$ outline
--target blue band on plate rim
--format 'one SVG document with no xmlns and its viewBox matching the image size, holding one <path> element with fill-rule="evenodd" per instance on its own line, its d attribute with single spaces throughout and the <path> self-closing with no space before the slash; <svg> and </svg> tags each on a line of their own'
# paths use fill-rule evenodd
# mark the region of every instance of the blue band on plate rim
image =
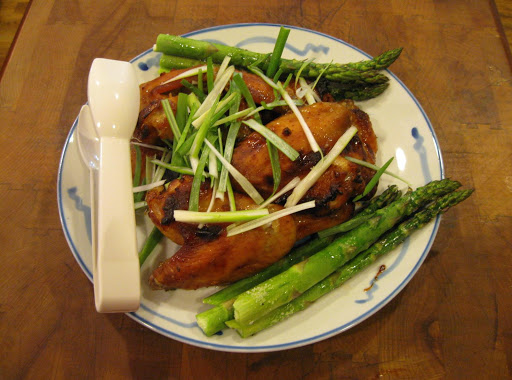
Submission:
<svg viewBox="0 0 512 380">
<path fill-rule="evenodd" d="M 322 340 L 346 330 L 368 318 L 388 303 L 396 294 L 400 292 L 415 274 L 425 259 L 432 245 L 440 224 L 440 215 L 435 221 L 431 235 L 418 261 L 402 282 L 385 298 L 365 313 L 343 325 L 312 337 L 282 344 L 253 346 L 238 346 L 228 345 L 194 339 L 175 333 L 155 324 L 136 312 L 126 314 L 133 319 L 152 330 L 182 342 L 205 348 L 234 352 L 267 352 L 299 347 Z M 77 199 L 76 189 L 63 189 L 62 178 L 63 167 L 68 147 L 76 127 L 77 118 L 71 128 L 66 140 L 59 164 L 57 183 L 57 198 L 60 218 L 64 234 L 74 256 L 87 277 L 92 281 L 92 274 L 85 264 L 71 236 L 66 220 L 63 204 L 63 193 L 73 196 L 77 206 L 82 205 L 81 200 Z M 300 30 L 327 38 L 344 45 L 371 59 L 371 56 L 344 41 L 323 33 L 295 26 L 276 24 L 251 23 L 216 26 L 195 31 L 182 36 L 189 37 L 202 33 L 225 29 L 258 26 L 279 28 L 283 26 L 290 29 Z M 388 70 L 385 71 L 402 87 L 413 101 L 425 120 L 434 143 L 439 164 L 440 177 L 444 179 L 444 165 L 438 141 L 431 123 L 419 102 L 398 77 Z M 411 132 L 415 151 L 421 156 L 425 153 L 422 144 L 425 137 L 420 135 L 417 127 L 412 127 Z M 196 323 L 185 323 L 170 319 L 166 316 L 160 315 L 146 305 L 140 304 L 142 309 L 167 321 L 188 328 L 199 328 Z M 424 180 L 430 180 L 431 176 L 425 156 L 421 158 Z M 318 51 L 326 51 L 324 46 L 308 44 L 303 50 L 305 55 L 309 50 Z M 138 67 L 142 71 L 147 70 L 150 66 L 155 64 L 156 59 L 152 58 Z M 149 49 L 134 58 L 130 62 L 138 61 L 153 50 Z M 300 55 L 302 50 L 288 44 L 286 48 Z M 399 261 L 395 261 L 389 268 L 397 265 Z M 273 43 L 274 39 L 268 38 L 269 43 Z M 239 45 L 243 45 L 248 41 L 244 40 Z M 402 253 L 396 260 L 401 260 Z M 260 41 L 266 42 L 267 38 Z"/>
</svg>

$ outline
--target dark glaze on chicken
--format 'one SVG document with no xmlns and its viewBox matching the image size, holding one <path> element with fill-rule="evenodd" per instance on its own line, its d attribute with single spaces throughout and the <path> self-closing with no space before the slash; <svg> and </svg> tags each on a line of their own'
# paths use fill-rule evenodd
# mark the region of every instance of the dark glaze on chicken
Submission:
<svg viewBox="0 0 512 380">
<path fill-rule="evenodd" d="M 181 246 L 179 250 L 155 269 L 149 279 L 152 289 L 196 289 L 202 287 L 227 284 L 249 276 L 262 270 L 288 253 L 296 241 L 321 230 L 338 224 L 350 218 L 354 209 L 351 199 L 362 192 L 373 175 L 374 171 L 348 161 L 342 156 L 349 156 L 374 163 L 377 150 L 377 142 L 369 117 L 350 100 L 339 102 L 320 102 L 299 108 L 324 155 L 328 153 L 337 140 L 352 124 L 358 129 L 358 133 L 331 166 L 309 190 L 300 202 L 316 200 L 316 208 L 278 219 L 269 225 L 227 238 L 224 224 L 208 224 L 199 229 L 197 224 L 177 222 L 173 217 L 174 210 L 187 210 L 192 180 L 191 176 L 183 176 L 170 182 L 166 188 L 160 187 L 147 192 L 148 215 L 165 236 Z M 233 154 L 232 163 L 257 189 L 265 197 L 269 196 L 273 189 L 272 171 L 265 139 L 255 131 L 239 137 Z M 282 173 L 281 188 L 296 176 L 303 178 L 321 158 L 320 154 L 312 152 L 301 126 L 293 113 L 285 113 L 267 124 L 269 128 L 299 152 L 299 158 L 293 162 L 279 151 L 279 157 Z M 142 94 L 145 99 L 141 105 L 141 117 L 134 137 L 141 142 L 154 143 L 161 137 L 169 138 L 169 126 L 165 127 L 166 120 L 158 116 L 158 104 L 163 96 L 169 97 L 173 107 L 173 93 L 161 94 L 171 91 L 161 77 L 141 87 Z M 258 78 L 244 73 L 244 78 L 256 100 L 273 101 L 273 89 Z M 257 207 L 232 178 L 237 209 L 249 209 Z M 201 187 L 199 210 L 204 212 L 210 203 L 212 191 L 206 180 Z M 229 203 L 216 198 L 212 211 L 229 211 Z M 282 208 L 289 194 L 286 194 L 269 207 L 271 212 Z"/>
<path fill-rule="evenodd" d="M 158 289 L 195 289 L 208 286 L 228 284 L 260 271 L 288 253 L 296 241 L 296 229 L 294 219 L 290 216 L 282 217 L 268 225 L 234 236 L 226 237 L 225 225 L 206 225 L 200 229 L 194 224 L 176 222 L 173 218 L 173 211 L 179 209 L 187 209 L 192 182 L 192 177 L 184 176 L 172 181 L 166 190 L 162 187 L 148 192 L 146 199 L 148 203 L 149 215 L 154 224 L 169 238 L 182 247 L 174 255 L 156 268 L 150 278 L 151 287 Z M 207 180 L 202 185 L 200 196 L 199 211 L 205 211 L 208 207 L 213 192 Z M 252 199 L 245 195 L 237 193 L 235 198 L 238 211 L 257 208 Z M 211 211 L 230 211 L 227 198 L 223 201 L 217 198 Z M 283 208 L 278 205 L 270 205 L 270 212 Z"/>
</svg>

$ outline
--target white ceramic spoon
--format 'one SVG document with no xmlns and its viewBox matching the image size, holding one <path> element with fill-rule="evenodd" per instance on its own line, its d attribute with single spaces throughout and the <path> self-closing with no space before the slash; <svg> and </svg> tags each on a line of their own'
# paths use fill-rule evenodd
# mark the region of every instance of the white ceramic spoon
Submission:
<svg viewBox="0 0 512 380">
<path fill-rule="evenodd" d="M 97 134 L 99 138 L 100 156 L 98 179 L 97 222 L 97 290 L 95 294 L 96 308 L 98 312 L 127 312 L 137 310 L 140 304 L 140 272 L 136 239 L 134 203 L 133 198 L 130 152 L 130 139 L 135 128 L 140 104 L 140 94 L 135 71 L 130 63 L 99 58 L 93 61 L 89 74 L 88 87 L 88 101 Z"/>
<path fill-rule="evenodd" d="M 76 131 L 76 137 L 79 149 L 82 159 L 89 169 L 90 175 L 89 181 L 90 185 L 91 231 L 92 260 L 93 268 L 93 278 L 95 299 L 99 298 L 99 290 L 97 270 L 97 207 L 97 188 L 100 148 L 99 139 L 96 132 L 90 110 L 89 105 L 83 105 L 80 111 Z"/>
</svg>

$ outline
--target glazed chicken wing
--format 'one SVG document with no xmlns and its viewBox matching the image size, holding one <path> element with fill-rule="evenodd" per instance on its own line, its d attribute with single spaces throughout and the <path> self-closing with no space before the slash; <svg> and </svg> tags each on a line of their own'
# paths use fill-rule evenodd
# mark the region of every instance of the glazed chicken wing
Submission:
<svg viewBox="0 0 512 380">
<path fill-rule="evenodd" d="M 175 113 L 177 105 L 177 97 L 174 93 L 183 87 L 180 80 L 173 81 L 173 78 L 190 69 L 181 69 L 162 74 L 153 80 L 140 85 L 140 91 L 141 103 L 137 125 L 133 136 L 134 140 L 147 144 L 157 144 L 162 139 L 172 139 L 173 135 L 161 103 L 162 99 L 168 99 L 172 109 Z M 255 103 L 260 105 L 262 102 L 269 103 L 275 101 L 275 96 L 274 91 L 271 86 L 264 81 L 258 76 L 247 72 L 243 72 L 243 79 Z M 291 97 L 295 99 L 295 87 L 292 85 L 287 86 L 286 90 Z M 197 76 L 193 76 L 186 79 L 191 83 L 197 84 Z M 282 108 L 276 108 L 277 111 L 282 111 Z M 213 73 L 217 72 L 216 66 Z"/>
<path fill-rule="evenodd" d="M 159 265 L 151 275 L 150 284 L 154 289 L 189 289 L 230 283 L 258 272 L 287 254 L 296 241 L 321 230 L 340 223 L 350 218 L 355 207 L 350 199 L 361 193 L 373 175 L 373 171 L 352 163 L 341 156 L 348 155 L 374 163 L 377 144 L 368 116 L 350 101 L 338 103 L 318 103 L 300 108 L 302 113 L 324 154 L 328 153 L 340 136 L 353 124 L 358 128 L 358 133 L 331 166 L 305 195 L 301 201 L 315 200 L 317 206 L 310 212 L 306 211 L 282 218 L 268 225 L 238 235 L 226 237 L 225 225 L 207 225 L 199 229 L 197 224 L 175 222 L 173 215 L 174 210 L 188 209 L 192 178 L 187 176 L 172 181 L 166 189 L 162 187 L 149 191 L 146 197 L 150 217 L 155 225 L 170 239 L 182 246 L 176 254 Z M 255 131 L 235 147 L 232 163 L 264 196 L 270 195 L 273 189 L 272 172 L 265 140 Z M 282 172 L 282 187 L 296 176 L 304 177 L 321 157 L 312 152 L 295 115 L 285 114 L 266 125 L 300 153 L 299 159 L 293 162 L 283 155 L 279 156 Z M 237 209 L 251 209 L 257 206 L 233 181 Z M 204 211 L 209 207 L 212 192 L 207 180 L 201 186 L 199 211 Z M 229 203 L 217 198 L 213 204 L 213 211 L 229 211 Z M 287 194 L 274 205 L 269 206 L 271 212 L 281 208 L 286 199 Z"/>
<path fill-rule="evenodd" d="M 150 217 L 157 227 L 169 238 L 182 246 L 173 256 L 160 264 L 153 272 L 150 278 L 150 286 L 155 289 L 193 289 L 215 285 L 223 285 L 246 277 L 260 271 L 279 259 L 289 252 L 296 240 L 296 229 L 294 219 L 289 216 L 278 219 L 269 225 L 254 229 L 245 233 L 228 237 L 226 236 L 225 225 L 207 225 L 200 229 L 194 224 L 176 222 L 173 217 L 174 210 L 187 209 L 192 181 L 191 177 L 185 176 L 171 182 L 166 190 L 162 187 L 149 191 L 147 197 Z M 208 206 L 212 193 L 209 186 L 206 182 L 201 189 L 199 210 L 204 211 Z M 249 209 L 257 207 L 251 199 L 243 194 L 235 194 L 237 209 Z M 229 205 L 227 201 L 215 200 L 213 211 L 229 211 Z M 282 207 L 271 204 L 270 211 L 276 211 Z"/>
<path fill-rule="evenodd" d="M 335 103 L 322 102 L 300 108 L 301 113 L 324 154 L 327 154 L 336 142 L 351 125 L 357 126 L 358 133 L 334 163 L 308 192 L 302 201 L 315 200 L 317 203 L 316 212 L 328 212 L 338 209 L 356 195 L 361 193 L 373 175 L 373 171 L 347 161 L 341 156 L 350 156 L 375 164 L 375 154 L 377 150 L 377 142 L 368 116 L 350 101 Z M 279 151 L 279 157 L 282 178 L 280 187 L 284 186 L 295 177 L 303 178 L 320 159 L 320 154 L 312 151 L 297 117 L 291 112 L 268 123 L 267 127 L 298 151 L 300 155 L 294 162 Z M 233 154 L 232 163 L 264 196 L 269 196 L 273 189 L 273 176 L 266 141 L 259 133 L 253 132 L 236 147 Z M 240 189 L 235 182 L 235 188 Z"/>
</svg>

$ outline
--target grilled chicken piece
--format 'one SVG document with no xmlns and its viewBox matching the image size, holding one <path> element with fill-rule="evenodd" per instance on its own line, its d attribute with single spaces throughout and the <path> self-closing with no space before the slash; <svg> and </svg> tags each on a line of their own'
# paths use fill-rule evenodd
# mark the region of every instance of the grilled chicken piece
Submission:
<svg viewBox="0 0 512 380">
<path fill-rule="evenodd" d="M 318 206 L 313 211 L 309 210 L 279 219 L 270 225 L 227 238 L 224 225 L 207 225 L 200 230 L 196 224 L 178 223 L 173 218 L 174 209 L 188 209 L 192 177 L 186 176 L 172 181 L 166 189 L 162 187 L 148 192 L 146 197 L 150 218 L 163 234 L 181 246 L 177 253 L 159 265 L 150 277 L 150 286 L 155 289 L 189 289 L 230 283 L 258 272 L 287 254 L 297 240 L 349 219 L 355 208 L 350 199 L 363 191 L 374 172 L 346 160 L 341 156 L 348 155 L 374 163 L 377 144 L 368 116 L 356 107 L 352 101 L 338 103 L 318 103 L 300 108 L 302 113 L 325 155 L 350 125 L 355 125 L 359 132 L 344 151 L 306 194 L 302 201 L 315 200 Z M 301 128 L 293 114 L 286 114 L 266 125 L 300 152 L 300 158 L 295 162 L 280 154 L 282 173 L 281 187 L 296 176 L 304 177 L 320 157 L 312 152 Z M 232 162 L 263 194 L 268 195 L 272 192 L 272 174 L 265 140 L 257 133 L 253 133 L 236 146 Z M 204 211 L 209 206 L 212 193 L 209 185 L 206 181 L 201 188 L 199 210 Z M 237 209 L 249 209 L 257 207 L 250 198 L 239 191 L 236 195 Z M 215 211 L 229 211 L 229 202 L 216 199 L 213 205 Z M 271 209 L 280 209 L 280 205 L 271 205 Z M 286 200 L 286 195 L 279 200 L 282 205 Z"/>
<path fill-rule="evenodd" d="M 174 112 L 176 111 L 177 101 L 177 96 L 173 95 L 176 90 L 182 89 L 182 85 L 180 80 L 168 82 L 173 78 L 182 73 L 191 69 L 181 69 L 162 74 L 153 80 L 140 85 L 141 103 L 137 125 L 133 136 L 136 141 L 142 142 L 148 144 L 158 144 L 160 139 L 172 139 L 173 135 L 161 104 L 162 100 L 167 98 Z M 243 71 L 243 78 L 256 104 L 260 104 L 263 102 L 270 103 L 275 100 L 274 89 L 264 81 L 258 75 Z M 286 90 L 292 98 L 296 98 L 293 84 L 287 87 Z M 193 76 L 186 79 L 192 83 L 197 85 L 197 76 Z M 277 108 L 276 111 L 282 111 L 282 108 Z M 218 72 L 215 65 L 214 73 Z"/>
<path fill-rule="evenodd" d="M 368 115 L 362 111 L 351 100 L 337 103 L 322 102 L 299 108 L 302 114 L 323 153 L 327 154 L 342 134 L 352 125 L 357 127 L 358 133 L 332 165 L 306 194 L 302 201 L 317 200 L 316 212 L 324 213 L 339 209 L 356 195 L 361 193 L 369 180 L 374 175 L 374 171 L 352 163 L 341 156 L 349 156 L 374 163 L 377 143 Z M 281 188 L 296 176 L 303 178 L 320 159 L 320 154 L 312 151 L 297 117 L 293 113 L 288 113 L 267 124 L 267 127 L 296 149 L 300 155 L 294 162 L 279 151 L 279 159 L 282 173 Z M 258 132 L 253 132 L 236 146 L 231 163 L 265 196 L 269 196 L 273 189 L 273 179 L 271 166 L 265 139 Z M 237 184 L 233 181 L 234 188 L 241 191 Z"/>
<path fill-rule="evenodd" d="M 340 224 L 348 220 L 353 214 L 355 206 L 352 202 L 348 202 L 336 210 L 326 215 L 315 215 L 315 213 L 306 211 L 292 215 L 296 226 L 296 239 L 298 241 L 317 232 Z"/>
<path fill-rule="evenodd" d="M 174 112 L 176 111 L 177 101 L 177 96 L 173 96 L 172 91 L 181 88 L 182 86 L 179 80 L 170 82 L 168 81 L 187 70 L 175 70 L 169 73 L 163 74 L 153 80 L 140 85 L 140 96 L 141 100 L 138 121 L 133 136 L 134 140 L 147 144 L 157 144 L 162 139 L 173 139 L 172 133 L 161 103 L 162 99 L 169 99 L 170 105 Z"/>
<path fill-rule="evenodd" d="M 232 237 L 226 237 L 225 225 L 207 225 L 200 229 L 194 224 L 176 222 L 173 218 L 173 211 L 179 209 L 187 209 L 192 181 L 191 177 L 185 176 L 171 182 L 166 191 L 163 187 L 149 191 L 146 197 L 150 217 L 156 226 L 169 238 L 182 246 L 173 256 L 160 264 L 153 272 L 150 278 L 150 286 L 155 289 L 196 289 L 202 287 L 226 284 L 244 278 L 260 271 L 287 254 L 296 240 L 296 224 L 291 216 L 278 219 L 270 224 Z M 206 181 L 201 188 L 199 211 L 205 211 L 209 205 L 212 192 Z M 256 207 L 251 198 L 241 194 L 235 194 L 237 209 L 252 209 Z M 229 202 L 216 199 L 212 211 L 229 211 Z M 269 208 L 271 212 L 283 208 L 272 204 Z"/>
<path fill-rule="evenodd" d="M 195 245 L 195 240 L 207 237 L 209 241 L 221 231 L 214 225 L 206 227 L 201 231 L 197 231 L 197 224 L 183 223 L 174 222 L 173 210 L 188 210 L 190 193 L 192 185 L 193 177 L 185 175 L 170 182 L 165 190 L 163 186 L 147 191 L 146 200 L 148 204 L 148 215 L 155 225 L 170 239 L 177 244 L 182 245 L 193 242 Z M 199 211 L 206 211 L 210 203 L 212 190 L 207 180 L 201 186 L 199 201 Z M 237 210 L 249 210 L 258 207 L 251 198 L 245 195 L 239 193 L 235 193 L 235 201 Z M 219 199 L 215 199 L 211 211 L 230 211 L 230 206 L 226 196 L 223 200 Z M 212 232 L 216 229 L 216 233 Z"/>
</svg>

